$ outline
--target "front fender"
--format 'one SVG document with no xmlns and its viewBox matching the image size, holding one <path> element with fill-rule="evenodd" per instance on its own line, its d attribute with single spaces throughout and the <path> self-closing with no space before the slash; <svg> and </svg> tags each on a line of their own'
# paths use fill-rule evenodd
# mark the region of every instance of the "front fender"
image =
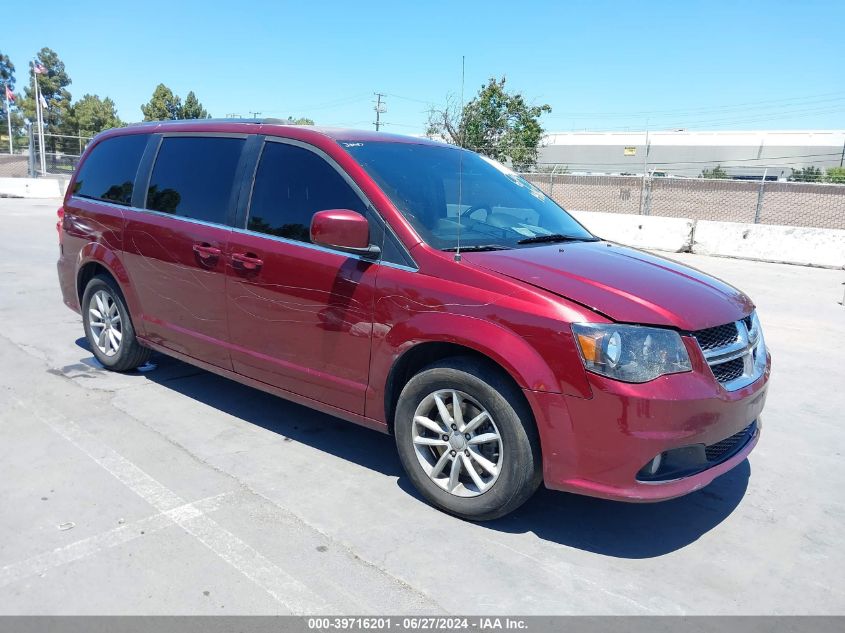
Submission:
<svg viewBox="0 0 845 633">
<path fill-rule="evenodd" d="M 380 332 L 375 328 L 370 380 L 370 385 L 387 385 L 391 370 L 404 354 L 416 346 L 427 342 L 448 343 L 463 346 L 487 357 L 499 365 L 510 375 L 520 388 L 533 391 L 583 395 L 586 386 L 569 382 L 554 371 L 538 350 L 524 337 L 493 321 L 473 316 L 440 312 L 422 312 L 412 314 L 386 331 Z M 374 393 L 372 398 L 368 398 L 367 415 L 384 421 L 387 417 L 384 400 Z"/>
<path fill-rule="evenodd" d="M 505 369 L 521 388 L 542 391 L 557 391 L 557 380 L 551 369 L 538 353 L 525 340 L 509 330 L 495 323 L 476 317 L 456 314 L 430 313 L 415 314 L 392 328 L 385 341 L 392 348 L 398 352 L 397 358 L 414 346 L 426 342 L 443 342 L 461 345 L 487 356 Z"/>
</svg>

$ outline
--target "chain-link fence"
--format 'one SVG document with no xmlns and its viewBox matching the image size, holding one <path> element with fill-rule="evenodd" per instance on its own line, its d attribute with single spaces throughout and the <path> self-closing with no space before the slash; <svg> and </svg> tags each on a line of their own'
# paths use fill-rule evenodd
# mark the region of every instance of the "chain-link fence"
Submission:
<svg viewBox="0 0 845 633">
<path fill-rule="evenodd" d="M 766 180 L 766 171 L 762 170 L 758 180 L 661 177 L 652 173 L 644 175 L 591 175 L 581 174 L 527 173 L 522 175 L 567 209 L 573 210 L 688 218 L 692 219 L 840 229 L 845 229 L 845 184 L 806 182 L 786 182 Z M 39 140 L 33 130 L 31 139 L 25 135 L 13 138 L 15 154 L 0 153 L 0 177 L 19 177 L 47 175 L 70 176 L 91 137 L 83 135 L 66 135 L 44 134 L 43 173 Z"/>
<path fill-rule="evenodd" d="M 44 133 L 44 159 L 42 164 L 39 138 L 32 128 L 29 134 L 13 136 L 12 150 L 9 154 L 8 135 L 0 138 L 0 175 L 0 177 L 34 177 L 50 175 L 70 176 L 75 168 L 83 151 L 91 137 L 83 135 L 61 135 Z"/>
<path fill-rule="evenodd" d="M 9 139 L 8 135 L 4 134 L 0 136 L 0 177 L 26 177 L 30 175 L 28 150 L 29 150 L 29 138 L 25 135 L 12 135 L 12 142 L 11 153 L 10 150 Z"/>
<path fill-rule="evenodd" d="M 48 174 L 71 176 L 82 153 L 91 137 L 80 135 L 68 135 L 44 134 L 44 150 L 45 156 L 44 165 Z M 35 147 L 37 168 L 40 168 L 40 145 L 36 140 Z"/>
<path fill-rule="evenodd" d="M 527 173 L 522 175 L 564 207 L 571 210 L 688 218 L 693 219 L 839 229 L 845 229 L 845 184 L 718 179 L 639 176 L 584 175 L 540 173 Z"/>
</svg>

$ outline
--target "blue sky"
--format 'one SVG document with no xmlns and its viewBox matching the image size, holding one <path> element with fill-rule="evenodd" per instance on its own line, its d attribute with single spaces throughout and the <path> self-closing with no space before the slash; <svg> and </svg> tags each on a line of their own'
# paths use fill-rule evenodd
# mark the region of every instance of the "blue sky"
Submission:
<svg viewBox="0 0 845 633">
<path fill-rule="evenodd" d="M 845 129 L 845 1 L 646 2 L 568 1 L 334 2 L 92 2 L 39 2 L 41 20 L 25 15 L 4 28 L 0 47 L 19 68 L 18 89 L 26 82 L 26 62 L 43 46 L 54 48 L 67 65 L 74 99 L 91 92 L 114 99 L 123 120 L 140 120 L 140 106 L 161 81 L 183 97 L 192 89 L 213 116 L 260 111 L 265 116 L 310 116 L 319 124 L 372 128 L 374 91 L 387 92 L 386 130 L 401 133 L 421 133 L 428 108 L 460 93 L 461 56 L 466 55 L 466 98 L 470 97 L 489 76 L 507 76 L 509 86 L 536 103 L 549 103 L 554 111 L 543 119 L 546 130 L 674 128 L 703 129 Z"/>
</svg>

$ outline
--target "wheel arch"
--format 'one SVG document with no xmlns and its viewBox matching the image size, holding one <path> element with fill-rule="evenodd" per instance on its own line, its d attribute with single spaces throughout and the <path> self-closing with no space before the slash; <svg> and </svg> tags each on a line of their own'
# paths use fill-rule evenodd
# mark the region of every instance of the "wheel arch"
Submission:
<svg viewBox="0 0 845 633">
<path fill-rule="evenodd" d="M 397 351 L 384 377 L 384 417 L 389 433 L 393 431 L 394 416 L 400 393 L 407 382 L 424 367 L 443 359 L 459 356 L 466 356 L 477 359 L 499 372 L 512 386 L 536 422 L 533 409 L 523 393 L 523 389 L 540 388 L 544 390 L 554 390 L 556 383 L 553 372 L 537 353 L 522 339 L 502 328 L 487 322 L 479 321 L 471 324 L 476 337 L 462 339 L 453 333 L 457 330 L 447 324 L 440 335 L 432 334 L 428 339 L 407 341 L 397 347 Z M 496 333 L 495 340 L 500 348 L 509 350 L 507 357 L 493 350 L 478 339 Z M 409 321 L 404 325 L 414 327 Z M 492 328 L 490 332 L 483 331 Z"/>
<path fill-rule="evenodd" d="M 126 270 L 116 253 L 99 243 L 91 242 L 83 247 L 80 251 L 77 259 L 76 290 L 80 306 L 82 305 L 82 296 L 88 283 L 98 274 L 107 274 L 116 282 L 124 297 L 137 331 L 139 330 L 137 316 L 140 312 L 140 303 L 129 278 Z"/>
</svg>

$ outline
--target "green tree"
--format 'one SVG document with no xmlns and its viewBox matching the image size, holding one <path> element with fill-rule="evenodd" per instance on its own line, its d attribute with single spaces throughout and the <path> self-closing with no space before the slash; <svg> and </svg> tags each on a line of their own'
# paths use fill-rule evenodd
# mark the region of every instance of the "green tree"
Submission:
<svg viewBox="0 0 845 633">
<path fill-rule="evenodd" d="M 11 91 L 14 91 L 15 83 L 15 67 L 8 56 L 0 51 L 0 82 L 4 86 L 8 86 Z M 5 99 L 5 93 L 1 93 L 0 98 Z"/>
<path fill-rule="evenodd" d="M 180 119 L 183 110 L 180 98 L 172 92 L 172 90 L 163 84 L 159 84 L 155 89 L 149 102 L 141 106 L 141 110 L 144 116 L 144 121 L 173 120 Z"/>
<path fill-rule="evenodd" d="M 701 173 L 700 178 L 718 179 L 727 179 L 730 177 L 727 173 L 720 165 L 716 165 L 713 169 L 704 169 Z"/>
<path fill-rule="evenodd" d="M 62 127 L 67 121 L 71 104 L 71 94 L 67 89 L 71 81 L 64 64 L 58 56 L 52 49 L 45 47 L 40 50 L 36 56 L 36 60 L 44 67 L 45 72 L 40 74 L 34 74 L 34 64 L 30 63 L 30 78 L 37 77 L 39 90 L 47 104 L 43 112 L 45 133 L 54 135 L 62 133 Z M 30 85 L 24 88 L 25 95 L 20 101 L 19 106 L 25 117 L 32 121 L 36 121 L 36 111 L 33 86 L 30 80 Z M 58 140 L 53 136 L 46 139 L 48 151 L 56 152 Z"/>
<path fill-rule="evenodd" d="M 149 102 L 141 106 L 141 110 L 144 116 L 144 121 L 174 120 L 183 119 L 202 119 L 211 117 L 199 101 L 193 91 L 189 92 L 183 105 L 181 98 L 173 92 L 170 88 L 163 84 L 158 84 Z"/>
<path fill-rule="evenodd" d="M 284 123 L 288 125 L 310 125 L 312 126 L 316 124 L 312 119 L 305 117 L 300 117 L 294 118 L 289 115 Z"/>
<path fill-rule="evenodd" d="M 193 91 L 190 91 L 187 95 L 181 112 L 179 118 L 184 119 L 205 119 L 210 118 L 208 112 L 204 109 Z"/>
<path fill-rule="evenodd" d="M 514 169 L 522 172 L 537 163 L 539 145 L 544 131 L 540 123 L 541 114 L 552 112 L 550 105 L 529 106 L 521 94 L 508 92 L 505 88 L 506 77 L 500 79 L 490 78 L 487 84 L 483 85 L 476 96 L 461 109 L 456 107 L 453 99 L 441 110 L 433 109 L 430 113 L 427 129 L 427 136 L 442 138 L 450 143 L 471 149 L 501 162 L 510 161 Z"/>
<path fill-rule="evenodd" d="M 3 113 L 0 117 L 0 134 L 4 135 L 8 133 L 8 126 L 7 119 L 11 116 L 12 130 L 13 137 L 17 130 L 21 129 L 23 125 L 23 121 L 21 116 L 15 106 L 15 100 L 8 104 L 5 97 L 5 87 L 8 87 L 10 91 L 14 92 L 15 84 L 15 66 L 7 55 L 0 51 L 0 103 L 0 113 Z M 3 151 L 8 147 L 4 143 L 0 150 Z"/>
<path fill-rule="evenodd" d="M 808 166 L 806 167 L 793 170 L 792 176 L 788 179 L 791 181 L 800 182 L 821 182 L 824 177 L 820 168 L 813 166 Z"/>
<path fill-rule="evenodd" d="M 109 98 L 102 99 L 97 95 L 86 94 L 71 106 L 65 133 L 83 136 L 92 136 L 104 130 L 125 125 L 117 114 L 115 103 Z"/>
<path fill-rule="evenodd" d="M 845 184 L 845 167 L 831 167 L 826 170 L 825 179 L 826 183 L 827 182 L 839 184 Z"/>
</svg>

